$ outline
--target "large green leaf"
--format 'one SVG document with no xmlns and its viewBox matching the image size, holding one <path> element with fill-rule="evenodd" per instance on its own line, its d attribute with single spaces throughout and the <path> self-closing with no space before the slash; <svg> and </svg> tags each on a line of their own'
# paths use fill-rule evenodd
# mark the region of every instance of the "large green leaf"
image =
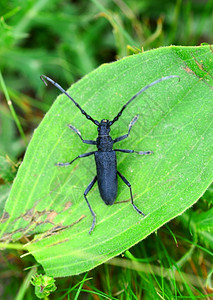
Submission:
<svg viewBox="0 0 213 300">
<path fill-rule="evenodd" d="M 119 143 L 116 148 L 140 150 L 152 150 L 155 154 L 148 156 L 117 153 L 118 169 L 132 184 L 135 204 L 147 215 L 144 219 L 132 207 L 128 188 L 120 179 L 116 204 L 107 207 L 101 199 L 96 184 L 87 197 L 97 216 L 97 224 L 91 235 L 87 234 L 93 220 L 83 196 L 84 191 L 96 172 L 93 157 L 79 159 L 73 165 L 64 168 L 55 166 L 55 162 L 67 162 L 80 154 L 95 150 L 95 146 L 83 144 L 77 135 L 67 127 L 70 123 L 80 130 L 84 139 L 97 139 L 97 128 L 92 122 L 88 121 L 65 95 L 59 96 L 34 134 L 16 178 L 6 206 L 1 226 L 2 238 L 6 240 L 15 240 L 24 235 L 34 235 L 32 241 L 26 245 L 26 248 L 44 268 L 47 274 L 55 277 L 76 274 L 90 269 L 127 249 L 140 241 L 155 230 L 193 205 L 204 192 L 213 179 L 212 144 L 213 56 L 212 49 L 209 45 L 199 47 L 174 47 L 162 48 L 125 58 L 114 63 L 103 65 L 72 86 L 69 91 L 73 98 L 95 119 L 100 120 L 104 118 L 112 119 L 126 101 L 144 86 L 159 78 L 169 75 L 180 75 L 181 81 L 176 78 L 164 81 L 150 88 L 131 103 L 118 122 L 111 127 L 113 138 L 127 133 L 129 123 L 135 115 L 139 113 L 139 119 L 133 127 L 129 138 Z"/>
</svg>

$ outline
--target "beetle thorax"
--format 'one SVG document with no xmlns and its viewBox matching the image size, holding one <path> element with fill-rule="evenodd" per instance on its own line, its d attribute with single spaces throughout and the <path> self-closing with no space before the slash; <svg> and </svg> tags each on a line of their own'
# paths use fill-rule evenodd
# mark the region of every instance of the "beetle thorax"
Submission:
<svg viewBox="0 0 213 300">
<path fill-rule="evenodd" d="M 109 120 L 107 120 L 103 119 L 100 123 L 98 127 L 98 137 L 96 141 L 97 141 L 97 147 L 99 151 L 107 152 L 112 150 L 113 141 L 109 134 L 110 130 Z"/>
</svg>

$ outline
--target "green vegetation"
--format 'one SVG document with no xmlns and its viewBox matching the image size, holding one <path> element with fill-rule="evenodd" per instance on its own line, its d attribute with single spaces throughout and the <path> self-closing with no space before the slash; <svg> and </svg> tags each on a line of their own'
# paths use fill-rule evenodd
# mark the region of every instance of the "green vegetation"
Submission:
<svg viewBox="0 0 213 300">
<path fill-rule="evenodd" d="M 213 50 L 208 44 L 212 42 L 212 11 L 213 1 L 200 2 L 164 1 L 106 1 L 94 0 L 77 2 L 50 0 L 8 2 L 3 0 L 0 5 L 0 91 L 3 100 L 0 104 L 0 211 L 2 216 L 0 228 L 1 266 L 0 277 L 3 284 L 0 293 L 1 299 L 35 299 L 45 287 L 45 298 L 51 291 L 50 299 L 82 299 L 86 292 L 88 299 L 209 299 L 213 295 L 211 262 L 213 245 L 212 238 L 213 227 L 212 208 L 213 191 L 211 187 L 205 192 L 212 180 L 212 123 Z M 47 90 L 38 76 L 45 74 L 53 78 L 66 88 L 83 76 L 87 75 L 71 87 L 69 93 L 96 119 L 111 118 L 132 95 L 145 85 L 158 78 L 173 74 L 179 75 L 182 80 L 170 79 L 151 88 L 135 102 L 112 129 L 113 137 L 126 133 L 129 122 L 138 113 L 139 118 L 130 137 L 117 147 L 141 150 L 154 150 L 154 155 L 147 157 L 119 155 L 119 169 L 131 181 L 136 203 L 148 216 L 143 220 L 133 210 L 128 200 L 107 208 L 101 200 L 96 187 L 89 197 L 97 216 L 97 225 L 92 235 L 87 235 L 92 220 L 82 194 L 95 172 L 95 165 L 91 158 L 67 168 L 55 168 L 54 163 L 58 161 L 68 161 L 77 155 L 94 149 L 81 143 L 79 138 L 65 126 L 70 123 L 77 127 L 85 138 L 92 139 L 96 138 L 96 127 L 84 118 L 64 96 L 59 96 L 49 111 L 54 98 L 60 93 L 51 85 Z M 129 190 L 119 181 L 118 202 L 129 199 Z M 25 155 L 33 130 L 40 124 L 35 132 Z M 60 277 L 85 273 L 64 278 L 53 279 L 46 276 Z M 116 63 L 98 66 L 119 59 Z M 182 46 L 160 48 L 173 44 Z M 206 44 L 196 48 L 201 42 Z M 18 169 L 18 175 L 12 187 Z M 35 273 L 48 275 L 43 277 Z M 24 163 L 20 165 L 25 154 Z"/>
</svg>

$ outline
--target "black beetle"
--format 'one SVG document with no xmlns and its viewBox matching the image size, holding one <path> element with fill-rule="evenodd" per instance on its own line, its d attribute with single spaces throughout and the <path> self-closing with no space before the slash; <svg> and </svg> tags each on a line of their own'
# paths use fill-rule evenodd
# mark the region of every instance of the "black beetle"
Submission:
<svg viewBox="0 0 213 300">
<path fill-rule="evenodd" d="M 143 88 L 130 99 L 122 108 L 112 121 L 104 119 L 99 122 L 86 113 L 74 99 L 57 83 L 50 78 L 44 75 L 39 76 L 47 86 L 45 79 L 47 80 L 55 86 L 71 100 L 80 110 L 82 114 L 86 116 L 86 118 L 94 123 L 98 128 L 98 136 L 96 140 L 84 140 L 81 135 L 78 129 L 71 125 L 68 126 L 79 136 L 83 143 L 89 144 L 97 146 L 98 150 L 79 155 L 70 162 L 68 163 L 57 163 L 56 166 L 67 166 L 73 163 L 76 159 L 94 155 L 96 164 L 97 174 L 90 183 L 84 192 L 84 196 L 93 218 L 92 226 L 89 231 L 90 234 L 94 228 L 96 220 L 96 216 L 86 196 L 97 180 L 101 197 L 106 205 L 112 205 L 116 199 L 117 193 L 117 174 L 130 189 L 131 202 L 135 210 L 141 215 L 145 216 L 141 210 L 137 208 L 133 201 L 131 185 L 128 181 L 117 169 L 116 152 L 131 153 L 135 153 L 141 155 L 145 155 L 153 153 L 152 151 L 139 151 L 123 149 L 112 149 L 114 143 L 118 142 L 128 137 L 132 128 L 139 116 L 135 116 L 129 125 L 128 133 L 113 140 L 110 136 L 110 128 L 119 118 L 122 114 L 125 108 L 138 96 L 147 89 L 156 84 L 167 79 L 180 77 L 176 75 L 172 75 L 161 78 L 151 83 Z"/>
</svg>

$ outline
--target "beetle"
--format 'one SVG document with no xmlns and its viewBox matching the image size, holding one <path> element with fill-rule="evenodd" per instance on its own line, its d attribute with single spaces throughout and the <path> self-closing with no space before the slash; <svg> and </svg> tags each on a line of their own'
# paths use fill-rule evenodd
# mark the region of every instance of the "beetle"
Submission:
<svg viewBox="0 0 213 300">
<path fill-rule="evenodd" d="M 143 92 L 154 85 L 162 81 L 172 78 L 181 78 L 177 75 L 172 75 L 160 78 L 147 85 L 128 100 L 115 117 L 111 121 L 104 119 L 100 122 L 94 119 L 84 111 L 78 103 L 57 83 L 45 75 L 41 75 L 40 77 L 46 86 L 47 84 L 46 79 L 68 97 L 77 107 L 86 118 L 94 123 L 98 128 L 98 136 L 96 140 L 84 140 L 81 135 L 80 131 L 70 124 L 69 128 L 77 134 L 83 143 L 97 146 L 97 151 L 88 152 L 77 156 L 71 161 L 67 163 L 57 163 L 56 166 L 68 166 L 70 165 L 79 158 L 87 157 L 93 155 L 95 156 L 97 174 L 89 184 L 84 193 L 84 197 L 91 213 L 93 217 L 93 221 L 89 231 L 89 235 L 93 231 L 96 221 L 96 216 L 87 198 L 87 195 L 97 181 L 100 195 L 106 205 L 111 205 L 115 202 L 117 195 L 117 176 L 119 176 L 128 187 L 130 192 L 131 203 L 133 207 L 140 215 L 145 216 L 145 214 L 134 204 L 131 185 L 129 181 L 117 170 L 116 152 L 131 153 L 135 153 L 141 155 L 145 155 L 152 154 L 152 151 L 139 151 L 124 149 L 113 149 L 114 144 L 123 140 L 129 136 L 132 127 L 138 119 L 138 115 L 135 116 L 130 123 L 127 134 L 118 137 L 113 140 L 110 135 L 110 128 L 121 116 L 126 107 L 137 97 Z"/>
</svg>

